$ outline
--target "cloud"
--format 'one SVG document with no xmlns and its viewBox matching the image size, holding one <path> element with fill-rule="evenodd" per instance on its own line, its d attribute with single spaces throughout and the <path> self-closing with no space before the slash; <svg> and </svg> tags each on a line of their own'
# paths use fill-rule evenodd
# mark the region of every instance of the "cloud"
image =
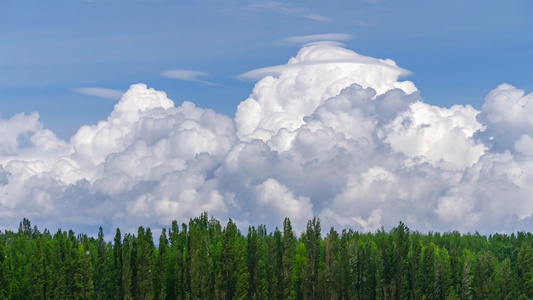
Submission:
<svg viewBox="0 0 533 300">
<path fill-rule="evenodd" d="M 348 41 L 353 39 L 353 36 L 349 34 L 337 33 L 332 33 L 328 34 L 319 34 L 311 35 L 295 36 L 284 38 L 279 42 L 286 44 L 292 44 L 301 45 L 313 42 L 326 41 Z"/>
<path fill-rule="evenodd" d="M 209 74 L 205 72 L 190 70 L 170 70 L 162 73 L 162 75 L 169 78 L 185 80 L 190 81 L 196 81 L 199 79 L 196 77 L 205 77 L 209 76 Z"/>
<path fill-rule="evenodd" d="M 398 88 L 410 93 L 417 90 L 411 82 L 397 82 L 398 77 L 406 72 L 390 60 L 383 60 L 362 56 L 352 51 L 332 45 L 313 45 L 304 48 L 285 65 L 255 70 L 241 75 L 241 77 L 252 78 L 265 75 L 271 72 L 277 72 L 276 77 L 268 76 L 259 81 L 256 85 L 251 96 L 239 105 L 235 118 L 237 125 L 238 134 L 241 139 L 250 139 L 259 138 L 264 140 L 269 138 L 283 128 L 293 131 L 304 123 L 304 117 L 310 114 L 326 100 L 337 95 L 345 88 L 355 83 L 363 87 L 372 87 L 378 94 L 382 94 L 389 90 Z M 371 95 L 366 100 L 371 101 L 375 95 Z"/>
<path fill-rule="evenodd" d="M 329 20 L 329 18 L 321 15 L 311 10 L 306 8 L 293 6 L 288 4 L 274 1 L 266 1 L 264 2 L 255 2 L 254 4 L 250 5 L 249 9 L 256 11 L 264 11 L 287 15 L 300 17 L 316 21 L 324 22 Z"/>
<path fill-rule="evenodd" d="M 94 87 L 86 87 L 82 88 L 76 88 L 73 90 L 79 93 L 98 97 L 108 99 L 115 100 L 119 100 L 124 93 L 123 91 L 111 89 Z"/>
<path fill-rule="evenodd" d="M 336 44 L 326 43 L 313 44 L 308 45 L 301 50 L 296 57 L 291 58 L 287 64 L 257 69 L 247 72 L 238 76 L 241 79 L 251 79 L 253 80 L 260 79 L 266 76 L 278 76 L 288 70 L 293 69 L 292 74 L 307 66 L 311 67 L 321 65 L 328 65 L 332 67 L 337 67 L 340 65 L 346 65 L 346 67 L 339 67 L 340 70 L 349 69 L 355 70 L 358 69 L 357 73 L 360 77 L 364 77 L 367 81 L 372 79 L 368 76 L 364 76 L 364 70 L 374 68 L 373 66 L 385 68 L 390 70 L 392 75 L 390 80 L 394 81 L 400 76 L 405 76 L 410 75 L 410 72 L 397 66 L 395 62 L 389 59 L 378 59 L 360 55 L 352 51 L 349 51 Z"/>
<path fill-rule="evenodd" d="M 482 107 L 481 112 L 477 117 L 478 120 L 486 125 L 487 129 L 477 135 L 481 138 L 496 151 L 501 152 L 507 150 L 512 151 L 515 142 L 522 134 L 531 134 L 533 131 L 533 120 L 531 117 L 533 114 L 533 94 L 525 95 L 524 91 L 508 84 L 502 84 L 488 94 Z"/>
<path fill-rule="evenodd" d="M 289 216 L 298 230 L 304 230 L 307 219 L 319 215 L 324 229 L 334 225 L 338 230 L 345 227 L 368 231 L 396 226 L 400 220 L 415 230 L 502 232 L 526 230 L 533 224 L 533 136 L 533 124 L 530 119 L 533 95 L 505 83 L 488 93 L 481 111 L 465 104 L 445 108 L 424 103 L 412 81 L 398 81 L 403 72 L 393 61 L 364 57 L 352 51 L 335 45 L 314 44 L 303 47 L 275 76 L 266 76 L 257 82 L 250 96 L 239 105 L 234 119 L 188 102 L 178 106 L 162 92 L 140 84 L 131 85 L 106 119 L 95 124 L 82 126 L 69 141 L 60 140 L 40 122 L 38 113 L 19 114 L 0 123 L 0 226 L 9 227 L 26 217 L 41 227 L 82 229 L 102 225 L 132 229 L 140 225 L 156 227 L 167 226 L 174 219 L 184 222 L 206 210 L 220 220 L 231 218 L 241 225 L 264 223 L 270 229 L 280 226 L 284 217 Z"/>
<path fill-rule="evenodd" d="M 184 70 L 178 69 L 176 70 L 169 70 L 162 73 L 161 75 L 168 78 L 175 79 L 190 81 L 198 82 L 207 85 L 214 85 L 214 84 L 206 81 L 200 80 L 199 77 L 210 77 L 209 73 L 200 71 L 188 70 Z"/>
</svg>

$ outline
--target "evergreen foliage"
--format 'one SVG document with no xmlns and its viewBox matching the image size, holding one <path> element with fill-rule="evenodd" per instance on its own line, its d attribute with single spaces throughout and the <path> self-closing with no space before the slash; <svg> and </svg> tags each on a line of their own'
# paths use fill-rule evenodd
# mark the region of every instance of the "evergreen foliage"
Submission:
<svg viewBox="0 0 533 300">
<path fill-rule="evenodd" d="M 533 235 L 529 233 L 497 234 L 486 237 L 476 233 L 461 234 L 456 232 L 422 234 L 411 230 L 402 222 L 387 233 L 383 228 L 374 233 L 362 233 L 344 229 L 340 234 L 332 227 L 323 238 L 319 219 L 310 220 L 305 231 L 297 238 L 288 217 L 283 221 L 283 229 L 269 233 L 264 225 L 250 226 L 246 235 L 242 234 L 231 218 L 224 227 L 205 213 L 179 226 L 175 220 L 170 228 L 162 230 L 156 247 L 150 228 L 139 227 L 137 233 L 123 235 L 118 228 L 112 242 L 105 241 L 102 227 L 95 238 L 60 230 L 52 236 L 47 229 L 42 233 L 25 218 L 21 223 L 17 232 L 10 231 L 0 232 L 0 299 L 274 299 L 533 299 Z"/>
</svg>

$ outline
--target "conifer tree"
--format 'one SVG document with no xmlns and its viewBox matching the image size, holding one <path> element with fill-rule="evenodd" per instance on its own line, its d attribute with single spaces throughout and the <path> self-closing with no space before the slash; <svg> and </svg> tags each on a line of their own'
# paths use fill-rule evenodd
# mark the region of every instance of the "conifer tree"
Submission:
<svg viewBox="0 0 533 300">
<path fill-rule="evenodd" d="M 235 297 L 239 275 L 239 248 L 238 229 L 230 218 L 223 232 L 223 237 L 221 247 L 221 253 L 219 275 L 220 285 L 218 294 L 223 299 L 231 299 Z"/>
<path fill-rule="evenodd" d="M 134 238 L 128 232 L 124 237 L 122 247 L 122 275 L 123 295 L 123 299 L 128 300 L 134 299 L 135 291 L 134 283 L 134 279 L 135 273 L 133 268 L 134 264 L 133 255 L 133 246 Z"/>
<path fill-rule="evenodd" d="M 438 260 L 438 267 L 439 279 L 438 283 L 440 292 L 441 293 L 437 296 L 442 299 L 448 299 L 449 295 L 455 294 L 454 289 L 452 283 L 452 278 L 449 253 L 446 248 L 438 248 L 438 254 L 436 260 Z"/>
<path fill-rule="evenodd" d="M 481 253 L 477 255 L 477 264 L 476 268 L 477 272 L 477 281 L 476 298 L 487 299 L 495 299 L 499 298 L 498 291 L 499 281 L 498 283 L 496 259 L 491 252 L 487 251 L 488 252 Z"/>
<path fill-rule="evenodd" d="M 32 257 L 31 256 L 30 268 L 31 270 L 29 275 L 31 284 L 33 288 L 33 299 L 45 299 L 46 277 L 45 265 L 44 252 L 42 249 L 42 241 L 39 239 L 34 242 L 35 246 Z M 1 249 L 0 251 L 0 257 L 2 256 Z M 0 277 L 2 277 L 1 271 L 0 273 Z"/>
<path fill-rule="evenodd" d="M 82 244 L 79 246 L 77 255 L 76 260 L 76 271 L 74 277 L 75 287 L 75 291 L 73 294 L 73 299 L 81 299 L 86 300 L 93 299 L 94 295 L 94 287 L 93 278 L 91 272 L 93 269 L 87 236 L 84 236 Z"/>
<path fill-rule="evenodd" d="M 235 295 L 234 299 L 241 300 L 250 299 L 248 298 L 249 288 L 249 278 L 250 276 L 247 264 L 246 241 L 244 238 L 237 237 L 236 254 L 236 268 L 237 278 L 235 291 Z"/>
<path fill-rule="evenodd" d="M 184 229 L 180 231 L 177 221 L 173 221 L 169 233 L 170 244 L 168 265 L 169 264 L 167 275 L 167 297 L 170 299 L 185 299 L 186 288 L 188 285 L 186 284 L 187 280 L 185 275 L 187 272 L 184 257 L 184 251 L 186 251 L 187 245 L 187 228 L 185 224 L 182 225 Z"/>
<path fill-rule="evenodd" d="M 295 252 L 293 270 L 292 277 L 292 281 L 290 293 L 287 299 L 303 299 L 305 290 L 304 289 L 303 279 L 307 276 L 305 273 L 306 271 L 307 273 L 306 262 L 308 256 L 306 247 L 303 241 L 299 241 Z"/>
<path fill-rule="evenodd" d="M 153 246 L 153 239 L 150 227 L 145 230 L 142 226 L 138 228 L 137 243 L 136 267 L 137 277 L 137 289 L 135 297 L 142 300 L 149 300 L 154 299 L 154 290 L 152 278 L 152 261 L 154 244 Z"/>
<path fill-rule="evenodd" d="M 106 285 L 105 278 L 105 254 L 106 246 L 102 227 L 100 226 L 98 231 L 97 248 L 97 258 L 95 278 L 94 282 L 96 295 L 96 300 L 101 300 L 105 299 L 105 283 Z"/>
<path fill-rule="evenodd" d="M 411 235 L 412 239 L 411 244 L 411 248 L 409 252 L 409 266 L 410 294 L 410 298 L 415 299 L 421 299 L 423 294 L 422 287 L 419 276 L 419 272 L 421 257 L 421 252 L 422 248 L 418 233 L 415 235 Z"/>
<path fill-rule="evenodd" d="M 270 299 L 269 286 L 269 282 L 272 278 L 267 276 L 269 273 L 269 269 L 270 265 L 268 259 L 268 248 L 266 243 L 267 231 L 265 225 L 259 225 L 257 232 L 257 240 L 255 258 L 255 266 L 253 275 L 254 279 L 255 290 L 252 294 L 253 299 Z M 249 276 L 252 277 L 252 274 Z"/>
<path fill-rule="evenodd" d="M 8 279 L 7 281 L 8 275 L 7 256 L 5 251 L 4 240 L 4 239 L 0 233 L 0 299 L 4 299 L 7 298 L 7 294 L 9 286 Z"/>
<path fill-rule="evenodd" d="M 394 263 L 393 268 L 394 280 L 394 284 L 396 288 L 396 297 L 400 299 L 404 299 L 408 297 L 409 293 L 408 267 L 409 237 L 409 230 L 402 221 L 398 226 L 399 227 L 394 228 L 392 233 L 394 237 Z"/>
<path fill-rule="evenodd" d="M 375 293 L 376 296 L 375 299 L 379 300 L 388 298 L 387 288 L 385 278 L 385 263 L 383 257 L 383 253 L 381 249 L 376 251 L 375 258 L 375 280 L 376 284 Z"/>
<path fill-rule="evenodd" d="M 53 299 L 54 293 L 56 286 L 56 279 L 55 268 L 56 264 L 54 261 L 55 256 L 54 255 L 53 250 L 55 246 L 55 241 L 51 238 L 44 246 L 44 254 L 45 274 L 46 283 L 45 294 L 45 299 Z"/>
<path fill-rule="evenodd" d="M 59 230 L 54 236 L 53 248 L 51 249 L 53 270 L 52 273 L 54 276 L 54 286 L 53 295 L 50 295 L 50 299 L 68 299 L 67 290 L 67 285 L 66 278 L 67 274 L 66 265 L 68 261 L 67 255 L 66 242 L 66 233 Z"/>
<path fill-rule="evenodd" d="M 350 297 L 349 293 L 353 293 L 353 291 L 350 287 L 354 281 L 352 278 L 353 276 L 352 271 L 350 267 L 350 257 L 348 248 L 351 243 L 351 237 L 353 232 L 350 230 L 343 229 L 340 238 L 340 251 L 339 266 L 341 275 L 340 282 L 341 289 L 340 293 L 340 299 L 349 299 Z"/>
<path fill-rule="evenodd" d="M 315 217 L 312 221 L 308 221 L 306 233 L 306 240 L 307 258 L 304 271 L 302 278 L 304 293 L 304 299 L 317 299 L 319 295 L 318 292 L 318 276 L 320 257 L 320 251 L 321 233 L 320 220 Z"/>
<path fill-rule="evenodd" d="M 157 272 L 158 271 L 157 277 L 154 277 L 154 281 L 155 291 L 158 299 L 164 300 L 167 296 L 167 285 L 166 287 L 167 279 L 167 261 L 169 253 L 169 248 L 168 239 L 166 233 L 166 228 L 163 228 L 159 241 L 158 258 Z"/>
<path fill-rule="evenodd" d="M 386 233 L 383 228 L 377 231 L 375 238 L 378 251 L 378 257 L 376 257 L 376 281 L 381 283 L 378 288 L 380 296 L 384 299 L 394 298 L 396 289 L 393 278 L 394 274 L 393 271 L 394 251 L 394 247 L 391 235 Z M 378 292 L 376 289 L 376 297 L 378 297 Z"/>
<path fill-rule="evenodd" d="M 440 289 L 440 285 L 438 284 L 439 274 L 438 268 L 439 268 L 438 262 L 435 258 L 435 250 L 436 246 L 431 242 L 422 248 L 422 257 L 420 269 L 419 279 L 422 284 L 422 290 L 423 292 L 422 297 L 428 299 L 434 299 L 438 298 L 439 293 Z"/>
<path fill-rule="evenodd" d="M 191 296 L 190 271 L 189 265 L 190 265 L 189 245 L 190 233 L 187 224 L 183 222 L 182 229 L 178 235 L 178 251 L 176 254 L 176 282 L 180 285 L 181 289 L 177 289 L 177 299 L 187 299 Z"/>
<path fill-rule="evenodd" d="M 68 237 L 66 241 L 66 252 L 67 258 L 64 265 L 66 272 L 65 274 L 66 278 L 67 294 L 66 292 L 67 298 L 71 299 L 74 297 L 75 283 L 74 279 L 76 271 L 76 265 L 80 243 L 75 234 L 73 230 L 68 230 Z M 88 269 L 92 271 L 92 268 Z"/>
<path fill-rule="evenodd" d="M 122 238 L 121 233 L 119 228 L 116 229 L 116 234 L 114 238 L 113 250 L 114 264 L 115 275 L 114 286 L 114 299 L 124 299 L 124 290 L 122 274 L 123 270 L 122 242 Z"/>
<path fill-rule="evenodd" d="M 293 265 L 295 260 L 296 248 L 296 238 L 295 238 L 291 223 L 289 218 L 285 218 L 283 224 L 284 228 L 283 235 L 283 241 L 282 264 L 283 269 L 282 276 L 282 299 L 290 299 L 293 295 Z"/>
<path fill-rule="evenodd" d="M 218 221 L 204 215 L 190 221 L 190 231 L 185 223 L 180 230 L 176 221 L 169 230 L 163 229 L 156 250 L 150 228 L 139 227 L 138 237 L 126 233 L 122 241 L 118 227 L 113 244 L 104 241 L 101 227 L 97 238 L 89 238 L 84 234 L 75 235 L 73 231 L 64 232 L 59 230 L 53 237 L 46 228 L 42 235 L 35 226 L 31 229 L 29 220 L 21 222 L 17 232 L 0 232 L 0 299 L 98 299 L 96 281 L 101 283 L 101 298 L 106 299 L 355 299 L 530 299 L 533 282 L 533 234 L 492 235 L 488 240 L 479 234 L 437 233 L 422 234 L 410 231 L 403 223 L 389 232 L 382 229 L 375 233 L 364 234 L 351 230 L 343 230 L 341 236 L 332 228 L 323 240 L 320 235 L 319 220 L 310 220 L 306 231 L 296 240 L 289 220 L 285 219 L 283 233 L 276 229 L 273 234 L 268 233 L 265 226 L 252 227 L 244 237 L 231 219 L 223 231 Z"/>
<path fill-rule="evenodd" d="M 325 248 L 325 264 L 324 275 L 323 298 L 328 299 L 339 299 L 341 293 L 340 284 L 341 283 L 339 263 L 339 236 L 332 226 L 329 233 L 326 237 Z"/>
<path fill-rule="evenodd" d="M 283 265 L 282 261 L 283 253 L 283 239 L 282 234 L 278 228 L 276 228 L 272 237 L 268 239 L 269 243 L 269 260 L 272 264 L 271 272 L 269 276 L 271 279 L 269 288 L 272 293 L 272 298 L 281 300 L 283 296 Z"/>
<path fill-rule="evenodd" d="M 31 297 L 31 285 L 28 274 L 29 274 L 29 257 L 28 253 L 31 251 L 28 239 L 31 239 L 31 226 L 28 236 L 27 233 L 20 230 L 15 239 L 10 252 L 8 255 L 11 266 L 11 272 L 12 279 L 10 283 L 9 288 L 11 295 L 9 296 L 13 299 L 26 299 Z M 30 222 L 25 219 L 29 223 Z"/>
<path fill-rule="evenodd" d="M 256 293 L 256 283 L 255 285 L 256 278 L 255 273 L 255 269 L 257 265 L 257 257 L 258 235 L 256 230 L 254 226 L 249 226 L 248 230 L 247 241 L 246 246 L 247 244 L 246 254 L 247 252 L 247 259 L 248 271 L 250 275 L 249 280 L 249 291 L 248 296 L 251 300 Z"/>
<path fill-rule="evenodd" d="M 519 299 L 533 299 L 533 250 L 532 246 L 528 242 L 524 242 L 521 247 L 518 257 L 518 267 L 519 289 L 520 293 L 519 295 Z"/>
<path fill-rule="evenodd" d="M 501 273 L 500 292 L 502 300 L 507 300 L 514 299 L 518 296 L 514 293 L 515 287 L 511 264 L 509 257 L 504 259 L 501 265 Z"/>
<path fill-rule="evenodd" d="M 472 296 L 472 283 L 473 279 L 470 255 L 467 254 L 466 258 L 463 265 L 462 277 L 461 286 L 461 295 L 460 293 L 461 300 L 469 300 L 473 299 Z"/>
<path fill-rule="evenodd" d="M 207 213 L 203 213 L 201 216 L 190 221 L 189 228 L 189 253 L 190 291 L 190 298 L 209 298 L 209 271 L 211 267 L 208 259 L 209 247 L 208 220 Z"/>
</svg>

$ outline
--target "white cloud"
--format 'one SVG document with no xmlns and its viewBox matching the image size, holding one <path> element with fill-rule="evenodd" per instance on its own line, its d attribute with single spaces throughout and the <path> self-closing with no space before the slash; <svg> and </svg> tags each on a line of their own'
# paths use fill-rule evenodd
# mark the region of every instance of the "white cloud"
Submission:
<svg viewBox="0 0 533 300">
<path fill-rule="evenodd" d="M 93 96 L 112 100 L 119 100 L 124 93 L 123 91 L 111 89 L 94 87 L 84 87 L 80 88 L 76 88 L 73 90 L 79 93 Z"/>
<path fill-rule="evenodd" d="M 294 69 L 296 73 L 302 68 L 308 66 L 315 66 L 326 65 L 332 67 L 339 67 L 340 70 L 346 70 L 359 68 L 362 66 L 368 66 L 367 68 L 363 68 L 358 72 L 359 76 L 358 80 L 375 81 L 374 83 L 382 83 L 380 77 L 365 77 L 364 72 L 371 66 L 379 67 L 390 70 L 390 75 L 388 75 L 390 83 L 396 82 L 398 76 L 406 76 L 411 74 L 410 72 L 397 66 L 395 62 L 389 59 L 378 59 L 360 55 L 354 52 L 341 47 L 333 43 L 319 43 L 309 45 L 301 49 L 296 57 L 290 59 L 288 64 L 257 69 L 239 75 L 239 79 L 259 79 L 268 76 L 278 76 L 286 70 Z M 411 90 L 415 89 L 413 84 Z"/>
<path fill-rule="evenodd" d="M 249 9 L 256 11 L 264 11 L 287 15 L 300 17 L 316 21 L 324 22 L 329 20 L 329 18 L 321 15 L 311 10 L 306 8 L 293 6 L 288 4 L 274 1 L 258 1 L 260 2 L 255 2 L 251 5 L 250 5 Z"/>
<path fill-rule="evenodd" d="M 483 105 L 480 113 L 477 118 L 481 122 L 486 124 L 486 130 L 479 134 L 479 137 L 492 147 L 494 151 L 502 152 L 506 150 L 513 150 L 514 142 L 523 134 L 531 134 L 533 131 L 533 118 L 530 117 L 533 115 L 533 94 L 525 95 L 524 91 L 508 84 L 502 84 L 488 94 Z"/>
<path fill-rule="evenodd" d="M 448 109 L 429 105 L 421 102 L 411 104 L 410 109 L 400 114 L 378 134 L 390 145 L 393 151 L 401 152 L 410 158 L 428 162 L 445 169 L 464 169 L 473 165 L 485 151 L 485 146 L 474 141 L 473 134 L 484 128 L 475 119 L 478 112 L 470 106 L 462 106 L 456 105 Z"/>
<path fill-rule="evenodd" d="M 210 77 L 209 73 L 200 71 L 176 69 L 177 70 L 169 70 L 162 73 L 161 74 L 162 76 L 174 79 L 178 79 L 181 80 L 198 82 L 207 85 L 216 85 L 213 83 L 209 82 L 198 79 L 201 77 Z"/>
<path fill-rule="evenodd" d="M 406 72 L 390 60 L 383 60 L 362 56 L 352 51 L 340 47 L 329 45 L 313 45 L 304 48 L 294 57 L 290 59 L 287 65 L 255 70 L 241 76 L 251 78 L 271 72 L 278 72 L 276 77 L 268 76 L 260 80 L 256 85 L 251 96 L 239 105 L 235 118 L 239 137 L 243 139 L 259 138 L 265 140 L 276 134 L 280 129 L 285 128 L 291 132 L 303 124 L 303 118 L 309 115 L 326 100 L 337 95 L 345 88 L 355 83 L 365 88 L 372 87 L 379 94 L 384 94 L 386 91 L 397 88 L 411 93 L 417 90 L 411 82 L 397 82 L 398 77 Z"/>
<path fill-rule="evenodd" d="M 207 77 L 210 75 L 206 72 L 190 70 L 169 70 L 162 73 L 163 76 L 175 79 L 179 79 L 183 80 L 194 81 L 198 80 L 197 77 Z"/>
<path fill-rule="evenodd" d="M 173 218 L 184 222 L 206 210 L 221 220 L 230 217 L 240 225 L 264 223 L 271 229 L 280 225 L 285 216 L 290 217 L 297 228 L 303 229 L 308 218 L 319 215 L 324 226 L 349 227 L 364 230 L 395 226 L 401 220 L 416 230 L 508 231 L 530 229 L 533 216 L 533 124 L 530 119 L 533 96 L 510 85 L 497 86 L 487 97 L 481 111 L 468 106 L 437 107 L 422 102 L 413 82 L 397 80 L 403 72 L 393 61 L 364 57 L 337 45 L 307 45 L 273 76 L 266 76 L 257 82 L 250 97 L 239 105 L 235 119 L 185 102 L 178 108 L 164 93 L 140 84 L 132 85 L 115 106 L 108 118 L 95 124 L 82 126 L 69 141 L 62 141 L 40 123 L 38 113 L 19 114 L 7 120 L 0 120 L 0 227 L 18 223 L 25 216 L 41 226 L 77 228 L 85 226 L 106 224 L 130 228 L 140 225 L 167 226 Z"/>
<path fill-rule="evenodd" d="M 331 33 L 327 34 L 317 34 L 313 35 L 293 36 L 282 39 L 280 42 L 286 44 L 294 44 L 301 45 L 313 42 L 328 41 L 348 41 L 353 39 L 353 36 L 349 34 L 337 33 Z"/>
<path fill-rule="evenodd" d="M 295 229 L 299 231 L 303 231 L 308 220 L 313 218 L 312 206 L 309 197 L 299 197 L 296 199 L 291 191 L 289 191 L 287 187 L 279 183 L 275 179 L 269 178 L 262 183 L 256 186 L 255 190 L 257 198 L 257 211 L 253 212 L 254 219 L 263 223 L 282 224 L 285 216 L 291 216 L 291 221 Z"/>
</svg>

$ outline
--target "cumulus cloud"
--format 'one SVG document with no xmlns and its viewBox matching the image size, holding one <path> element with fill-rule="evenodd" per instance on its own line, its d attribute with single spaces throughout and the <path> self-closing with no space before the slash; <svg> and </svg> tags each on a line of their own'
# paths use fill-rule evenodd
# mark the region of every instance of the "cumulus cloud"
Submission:
<svg viewBox="0 0 533 300">
<path fill-rule="evenodd" d="M 119 100 L 123 94 L 124 92 L 122 91 L 111 89 L 95 87 L 84 87 L 80 88 L 76 88 L 73 90 L 79 93 L 93 96 L 112 100 Z"/>
<path fill-rule="evenodd" d="M 488 94 L 478 116 L 478 120 L 486 125 L 487 129 L 478 135 L 496 151 L 512 150 L 515 142 L 522 134 L 531 134 L 533 131 L 533 120 L 531 117 L 533 114 L 533 94 L 525 95 L 524 91 L 508 84 L 502 84 Z"/>
<path fill-rule="evenodd" d="M 250 97 L 239 105 L 235 118 L 239 137 L 243 139 L 259 138 L 264 140 L 269 138 L 283 128 L 293 131 L 304 123 L 303 118 L 309 115 L 328 99 L 337 95 L 345 88 L 355 83 L 365 88 L 372 87 L 379 94 L 383 94 L 389 90 L 400 89 L 408 93 L 416 91 L 414 84 L 408 81 L 398 82 L 398 77 L 406 73 L 391 60 L 381 60 L 363 56 L 343 48 L 327 44 L 328 45 L 312 45 L 304 48 L 285 65 L 251 71 L 241 76 L 250 78 L 271 73 L 277 73 L 265 77 L 257 83 Z M 375 95 L 362 100 L 372 101 Z"/>
<path fill-rule="evenodd" d="M 290 217 L 297 230 L 304 230 L 307 219 L 319 215 L 324 226 L 346 227 L 368 231 L 395 226 L 401 220 L 415 230 L 503 231 L 527 230 L 533 223 L 533 124 L 529 117 L 533 112 L 533 95 L 505 83 L 489 92 L 480 111 L 468 105 L 457 105 L 447 108 L 424 104 L 413 82 L 398 80 L 405 72 L 392 61 L 365 57 L 347 49 L 331 44 L 306 45 L 284 66 L 277 67 L 275 74 L 265 76 L 257 82 L 250 96 L 239 105 L 234 119 L 188 102 L 176 107 L 164 92 L 139 84 L 132 85 L 106 119 L 95 124 L 82 126 L 69 141 L 60 140 L 40 122 L 38 113 L 18 114 L 0 123 L 0 226 L 9 227 L 26 217 L 43 226 L 75 228 L 104 225 L 131 229 L 141 224 L 154 227 L 167 226 L 174 219 L 185 221 L 205 211 L 222 220 L 230 217 L 242 225 L 264 223 L 271 229 L 281 225 L 285 216 Z"/>
</svg>

